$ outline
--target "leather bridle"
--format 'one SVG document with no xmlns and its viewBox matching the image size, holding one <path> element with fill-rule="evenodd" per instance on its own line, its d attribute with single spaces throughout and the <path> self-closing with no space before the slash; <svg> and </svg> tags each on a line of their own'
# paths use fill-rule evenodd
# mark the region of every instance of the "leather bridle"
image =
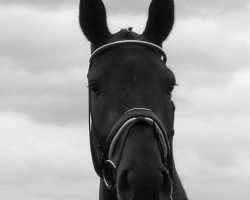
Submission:
<svg viewBox="0 0 250 200">
<path fill-rule="evenodd" d="M 118 158 L 114 158 L 115 151 L 118 140 L 122 137 L 123 139 L 122 146 L 120 147 L 122 151 L 124 145 L 129 131 L 133 125 L 139 122 L 145 123 L 153 127 L 155 131 L 156 136 L 159 146 L 161 154 L 162 161 L 167 171 L 171 184 L 171 192 L 170 199 L 172 199 L 172 194 L 173 188 L 172 179 L 175 171 L 172 148 L 172 141 L 174 133 L 174 129 L 168 133 L 160 119 L 150 110 L 146 108 L 132 108 L 123 114 L 119 119 L 113 126 L 109 132 L 108 137 L 104 145 L 103 142 L 94 131 L 95 126 L 92 121 L 91 112 L 91 105 L 90 90 L 89 92 L 89 125 L 90 139 L 92 158 L 94 167 L 96 172 L 103 180 L 108 189 L 113 189 L 116 187 L 115 183 L 116 173 L 116 169 L 118 168 L 121 157 L 121 154 Z M 150 48 L 158 52 L 162 57 L 164 62 L 166 62 L 167 58 L 163 50 L 158 46 L 152 43 L 147 42 L 138 40 L 124 40 L 121 41 L 110 43 L 100 47 L 93 52 L 90 61 L 90 69 L 92 66 L 94 58 L 100 53 L 106 50 L 115 46 L 124 45 L 134 45 L 145 46 Z M 174 104 L 173 107 L 174 110 Z"/>
<path fill-rule="evenodd" d="M 133 45 L 149 47 L 149 48 L 154 50 L 158 52 L 162 57 L 162 59 L 166 64 L 167 60 L 167 57 L 165 53 L 160 46 L 157 45 L 146 41 L 138 40 L 122 40 L 120 41 L 112 42 L 104 45 L 98 48 L 92 52 L 90 59 L 90 64 L 89 69 L 91 69 L 93 62 L 94 59 L 97 55 L 106 50 L 116 46 L 129 45 Z"/>
</svg>

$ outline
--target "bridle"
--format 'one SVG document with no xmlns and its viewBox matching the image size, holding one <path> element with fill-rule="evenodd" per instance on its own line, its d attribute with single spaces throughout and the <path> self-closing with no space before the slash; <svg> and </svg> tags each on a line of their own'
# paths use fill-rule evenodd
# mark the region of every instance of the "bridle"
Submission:
<svg viewBox="0 0 250 200">
<path fill-rule="evenodd" d="M 90 90 L 89 92 L 89 126 L 91 150 L 92 158 L 94 167 L 96 172 L 100 178 L 102 178 L 105 184 L 109 190 L 116 188 L 115 182 L 116 176 L 116 169 L 118 168 L 121 157 L 121 155 L 114 157 L 116 146 L 119 139 L 122 138 L 124 142 L 122 143 L 121 150 L 122 151 L 126 139 L 129 131 L 133 125 L 139 122 L 145 123 L 153 127 L 155 131 L 156 136 L 160 149 L 162 161 L 167 171 L 171 184 L 171 192 L 170 199 L 172 199 L 173 184 L 172 181 L 175 169 L 174 164 L 172 148 L 172 141 L 174 133 L 174 129 L 168 133 L 160 119 L 150 110 L 146 108 L 132 108 L 123 114 L 113 126 L 109 132 L 108 137 L 104 145 L 102 141 L 94 131 L 94 125 L 92 121 L 91 112 L 91 105 Z M 91 69 L 95 57 L 102 52 L 116 46 L 126 45 L 130 45 L 145 46 L 158 52 L 162 56 L 162 60 L 166 63 L 167 59 L 166 55 L 162 48 L 152 43 L 144 41 L 136 40 L 124 40 L 106 44 L 100 47 L 93 52 L 90 59 L 90 65 L 89 70 Z M 174 110 L 174 104 L 173 107 Z"/>
<path fill-rule="evenodd" d="M 167 61 L 167 57 L 165 53 L 160 46 L 157 45 L 146 41 L 138 40 L 122 40 L 120 41 L 112 42 L 104 45 L 98 48 L 92 52 L 90 59 L 90 64 L 89 69 L 91 69 L 93 62 L 94 59 L 97 55 L 106 50 L 116 46 L 129 45 L 145 46 L 156 51 L 162 56 L 162 60 L 166 63 Z"/>
</svg>

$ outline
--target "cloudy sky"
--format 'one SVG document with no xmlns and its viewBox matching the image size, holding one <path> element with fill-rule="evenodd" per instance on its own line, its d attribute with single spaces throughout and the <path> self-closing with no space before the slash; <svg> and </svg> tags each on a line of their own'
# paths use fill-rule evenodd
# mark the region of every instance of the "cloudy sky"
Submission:
<svg viewBox="0 0 250 200">
<path fill-rule="evenodd" d="M 87 118 L 87 82 L 86 75 L 88 67 L 89 45 L 78 26 L 78 0 L 0 0 L 0 159 L 0 200 L 80 200 L 84 199 L 96 200 L 98 196 L 98 180 L 93 169 L 89 149 Z M 246 0 L 237 1 L 233 0 L 176 0 L 176 20 L 174 28 L 164 47 L 168 56 L 168 65 L 176 74 L 178 85 L 173 95 L 177 107 L 175 125 L 176 132 L 174 149 L 177 168 L 189 198 L 193 200 L 233 200 L 237 199 L 246 200 L 250 199 L 249 187 L 250 183 L 250 36 L 250 2 Z M 143 32 L 150 0 L 104 0 L 107 9 L 109 27 L 114 32 L 124 27 L 133 26 L 135 31 Z"/>
</svg>

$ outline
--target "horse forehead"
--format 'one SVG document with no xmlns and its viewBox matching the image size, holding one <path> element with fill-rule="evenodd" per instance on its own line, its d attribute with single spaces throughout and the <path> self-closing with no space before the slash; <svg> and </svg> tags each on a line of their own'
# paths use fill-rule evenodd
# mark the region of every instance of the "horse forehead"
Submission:
<svg viewBox="0 0 250 200">
<path fill-rule="evenodd" d="M 155 63 L 158 57 L 159 59 L 160 57 L 160 55 L 152 49 L 151 49 L 148 47 L 139 46 L 133 45 L 129 45 L 127 46 L 121 46 L 117 48 L 114 48 L 110 54 L 113 55 L 112 59 L 109 60 L 113 60 L 122 63 L 130 62 L 147 64 L 148 62 Z"/>
<path fill-rule="evenodd" d="M 163 83 L 174 82 L 175 78 L 174 74 L 166 65 L 161 59 L 161 55 L 159 53 L 148 47 L 139 46 L 135 45 L 128 45 L 124 46 L 118 46 L 107 50 L 103 52 L 95 58 L 93 65 L 91 69 L 88 74 L 89 80 L 98 80 L 102 82 L 105 81 L 105 83 L 110 82 L 116 81 L 120 82 L 121 81 L 130 80 L 131 75 L 137 76 L 134 78 L 140 78 L 141 81 L 146 80 L 159 83 L 159 81 Z"/>
<path fill-rule="evenodd" d="M 166 74 L 169 70 L 161 59 L 161 55 L 151 49 L 147 47 L 142 47 L 136 46 L 130 45 L 132 46 L 122 46 L 113 48 L 108 50 L 104 52 L 97 58 L 95 63 L 93 67 L 93 71 L 100 75 L 101 73 L 104 77 L 106 73 L 113 76 L 120 73 L 124 73 L 128 72 L 131 73 L 131 71 L 139 73 L 142 72 L 146 73 L 147 72 L 156 74 L 159 70 L 159 72 L 163 72 Z M 171 73 L 168 74 L 171 75 Z"/>
</svg>

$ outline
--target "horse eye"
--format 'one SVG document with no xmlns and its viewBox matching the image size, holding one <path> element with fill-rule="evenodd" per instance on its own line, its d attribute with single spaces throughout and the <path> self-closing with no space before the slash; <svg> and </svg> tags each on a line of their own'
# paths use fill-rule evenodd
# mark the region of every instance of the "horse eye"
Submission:
<svg viewBox="0 0 250 200">
<path fill-rule="evenodd" d="M 174 89 L 174 85 L 170 85 L 167 90 L 168 93 L 172 93 L 172 92 Z"/>
<path fill-rule="evenodd" d="M 91 86 L 89 87 L 91 92 L 93 92 L 91 93 L 98 95 L 96 94 L 100 94 L 100 89 L 98 85 L 96 84 L 92 84 L 93 85 L 89 85 Z"/>
<path fill-rule="evenodd" d="M 177 86 L 177 83 L 175 82 L 173 82 L 168 86 L 167 91 L 169 94 L 173 92 L 175 86 Z"/>
<path fill-rule="evenodd" d="M 173 101 L 171 101 L 172 109 L 174 112 L 176 109 L 175 105 Z"/>
</svg>

